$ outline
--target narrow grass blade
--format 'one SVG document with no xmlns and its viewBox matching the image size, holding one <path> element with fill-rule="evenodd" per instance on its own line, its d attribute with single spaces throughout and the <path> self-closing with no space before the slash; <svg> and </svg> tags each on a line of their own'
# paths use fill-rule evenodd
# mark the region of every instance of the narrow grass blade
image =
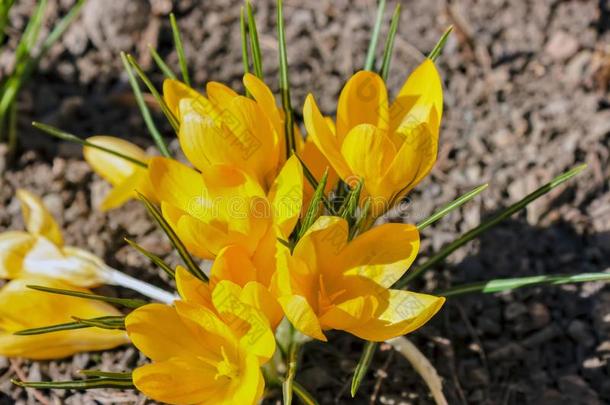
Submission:
<svg viewBox="0 0 610 405">
<path fill-rule="evenodd" d="M 305 177 L 315 191 L 318 187 L 318 182 L 315 177 L 302 159 L 296 154 L 295 155 L 302 165 L 303 171 Z M 324 194 L 323 198 L 323 202 L 328 211 L 333 215 L 337 214 L 336 213 L 330 202 Z"/>
<path fill-rule="evenodd" d="M 12 383 L 21 387 L 27 388 L 48 389 L 73 389 L 80 390 L 104 388 L 130 389 L 135 387 L 131 379 L 95 378 L 91 379 L 68 381 L 36 382 L 27 382 L 15 379 L 10 380 Z"/>
<path fill-rule="evenodd" d="M 355 370 L 352 380 L 351 387 L 351 396 L 355 397 L 360 385 L 366 374 L 369 368 L 374 356 L 376 350 L 379 344 L 375 342 L 367 341 Z"/>
<path fill-rule="evenodd" d="M 316 189 L 312 198 L 310 204 L 304 217 L 298 232 L 297 236 L 297 240 L 300 240 L 301 238 L 309 228 L 313 224 L 317 218 L 320 210 L 320 205 L 324 196 L 324 191 L 326 184 L 328 176 L 328 168 L 324 174 Z"/>
<path fill-rule="evenodd" d="M 17 113 L 18 107 L 17 102 L 13 102 L 9 108 L 8 121 L 7 119 L 8 139 L 8 153 L 11 158 L 15 155 L 18 144 L 17 131 Z"/>
<path fill-rule="evenodd" d="M 247 28 L 245 16 L 244 11 L 243 5 L 240 9 L 240 37 L 241 41 L 242 61 L 244 72 L 244 74 L 249 73 L 250 69 L 249 65 L 250 65 L 248 49 Z"/>
<path fill-rule="evenodd" d="M 296 381 L 292 381 L 292 390 L 301 401 L 305 405 L 318 405 L 317 401 L 310 392 L 309 392 L 300 384 Z"/>
<path fill-rule="evenodd" d="M 188 271 L 196 277 L 207 283 L 208 278 L 195 262 L 194 260 L 182 242 L 169 224 L 162 215 L 155 205 L 142 194 L 138 194 L 140 199 L 153 219 L 161 228 L 168 237 L 171 243 L 178 252 L 182 259 Z"/>
<path fill-rule="evenodd" d="M 141 246 L 135 242 L 127 238 L 123 238 L 128 244 L 150 260 L 153 263 L 164 271 L 171 279 L 175 279 L 175 273 L 169 265 L 158 256 L 148 251 Z"/>
<path fill-rule="evenodd" d="M 132 376 L 132 372 L 107 372 L 99 370 L 79 370 L 78 373 L 84 375 L 88 377 L 107 378 L 114 379 L 126 379 L 131 380 Z"/>
<path fill-rule="evenodd" d="M 527 206 L 529 204 L 559 185 L 575 176 L 581 172 L 586 168 L 585 164 L 576 167 L 558 176 L 550 182 L 536 190 L 490 219 L 464 234 L 453 242 L 446 246 L 420 266 L 413 270 L 407 273 L 406 277 L 400 280 L 395 284 L 394 288 L 403 288 L 411 281 L 435 265 L 442 261 L 448 256 L 460 247 L 467 243 Z"/>
<path fill-rule="evenodd" d="M 440 219 L 452 211 L 460 207 L 467 202 L 471 200 L 487 188 L 489 184 L 483 184 L 444 206 L 439 210 L 429 217 L 417 225 L 418 230 L 422 230 Z"/>
<path fill-rule="evenodd" d="M 386 4 L 386 0 L 380 0 L 378 5 L 375 23 L 372 33 L 366 57 L 364 66 L 364 70 L 370 71 L 374 70 L 375 59 L 375 55 L 377 47 L 379 35 L 380 31 Z"/>
<path fill-rule="evenodd" d="M 363 187 L 363 181 L 364 180 L 360 179 L 354 188 L 350 190 L 342 206 L 339 210 L 338 215 L 343 218 L 349 221 L 350 223 L 353 222 L 360 199 L 360 195 Z"/>
<path fill-rule="evenodd" d="M 27 287 L 31 289 L 48 293 L 69 296 L 92 300 L 107 302 L 125 307 L 134 309 L 142 306 L 148 304 L 148 302 L 140 299 L 132 299 L 111 297 L 78 291 L 60 289 L 36 285 L 27 285 Z"/>
<path fill-rule="evenodd" d="M 14 4 L 14 0 L 3 0 L 0 4 L 0 50 L 5 39 L 6 33 L 6 27 L 8 24 L 8 20 L 10 10 Z"/>
<path fill-rule="evenodd" d="M 600 273 L 587 273 L 564 275 L 565 274 L 553 275 L 545 275 L 515 278 L 499 279 L 460 285 L 438 292 L 439 295 L 449 297 L 472 293 L 482 293 L 486 294 L 502 292 L 519 288 L 540 285 L 556 285 L 598 281 L 610 281 L 610 273 L 598 272 Z"/>
<path fill-rule="evenodd" d="M 251 49 L 252 51 L 253 67 L 255 75 L 260 79 L 263 80 L 262 54 L 261 53 L 259 40 L 258 33 L 253 11 L 252 6 L 249 0 L 246 0 L 246 11 L 248 27 L 248 31 L 250 40 Z"/>
<path fill-rule="evenodd" d="M 283 398 L 283 405 L 291 405 L 292 401 L 294 385 L 294 379 L 296 375 L 296 371 L 298 366 L 298 359 L 301 345 L 297 342 L 293 341 L 289 350 L 288 355 L 287 364 L 288 370 L 285 379 L 282 384 Z"/>
<path fill-rule="evenodd" d="M 448 38 L 451 33 L 453 29 L 453 26 L 451 24 L 445 31 L 433 49 L 427 57 L 433 61 L 437 61 L 436 60 L 442 51 Z"/>
<path fill-rule="evenodd" d="M 380 74 L 383 80 L 387 82 L 391 60 L 392 58 L 394 42 L 397 31 L 401 13 L 401 5 L 397 4 L 393 14 L 390 27 L 384 48 L 384 52 L 382 61 L 382 65 L 380 69 Z"/>
<path fill-rule="evenodd" d="M 287 158 L 290 157 L 295 150 L 294 123 L 294 117 L 291 103 L 290 88 L 288 73 L 287 51 L 285 33 L 283 11 L 283 0 L 277 0 L 277 28 L 279 47 L 280 84 L 280 90 L 285 119 L 286 154 Z"/>
<path fill-rule="evenodd" d="M 349 239 L 350 241 L 355 237 L 357 232 L 367 230 L 363 228 L 367 222 L 370 222 L 369 217 L 371 206 L 371 199 L 367 198 L 360 212 L 360 214 L 351 230 L 350 228 Z"/>
<path fill-rule="evenodd" d="M 78 143 L 84 146 L 92 147 L 121 158 L 144 168 L 147 168 L 147 163 L 141 161 L 112 149 L 97 145 L 72 134 L 49 125 L 34 121 L 32 124 L 35 128 L 39 129 L 48 134 L 57 138 L 68 141 Z"/>
<path fill-rule="evenodd" d="M 170 124 L 175 131 L 178 132 L 179 124 L 177 119 L 167 105 L 165 101 L 143 70 L 131 55 L 127 54 L 126 57 L 128 62 L 134 69 L 142 81 L 146 86 L 157 102 L 161 108 L 162 111 L 170 123 Z"/>
<path fill-rule="evenodd" d="M 43 21 L 44 14 L 47 4 L 47 0 L 41 0 L 37 5 L 32 15 L 29 20 L 17 46 L 15 54 L 16 68 L 18 70 L 20 69 L 20 65 L 25 61 L 25 58 L 30 58 L 32 50 L 36 44 Z"/>
<path fill-rule="evenodd" d="M 128 79 L 130 84 L 142 116 L 150 133 L 158 148 L 161 154 L 166 157 L 172 157 L 161 134 L 157 128 L 151 115 L 150 111 L 145 102 L 139 85 L 124 52 L 121 52 L 121 59 L 128 75 Z"/>
<path fill-rule="evenodd" d="M 14 334 L 21 336 L 36 335 L 68 330 L 81 329 L 91 327 L 96 327 L 104 329 L 124 329 L 124 316 L 107 316 L 102 317 L 87 319 L 74 318 L 74 322 L 63 323 L 59 324 L 36 328 L 27 329 L 15 332 Z"/>
<path fill-rule="evenodd" d="M 170 13 L 170 23 L 172 30 L 173 38 L 178 57 L 183 80 L 189 87 L 191 85 L 188 70 L 184 49 L 182 40 L 179 28 L 176 21 L 175 15 L 172 13 Z"/>
<path fill-rule="evenodd" d="M 177 78 L 175 74 L 172 70 L 165 62 L 154 48 L 150 45 L 148 45 L 148 47 L 152 57 L 156 64 L 166 77 L 167 78 L 176 80 Z"/>
</svg>

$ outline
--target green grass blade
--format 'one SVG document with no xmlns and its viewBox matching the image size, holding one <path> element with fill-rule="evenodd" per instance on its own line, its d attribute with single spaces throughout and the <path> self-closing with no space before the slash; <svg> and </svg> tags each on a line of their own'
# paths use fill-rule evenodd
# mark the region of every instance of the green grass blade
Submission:
<svg viewBox="0 0 610 405">
<path fill-rule="evenodd" d="M 472 240 L 514 214 L 524 208 L 529 204 L 559 185 L 575 176 L 584 170 L 587 166 L 583 164 L 576 167 L 558 176 L 550 182 L 541 187 L 507 208 L 495 216 L 469 231 L 442 249 L 420 266 L 413 270 L 407 273 L 406 277 L 398 281 L 394 288 L 403 288 L 411 281 L 435 265 L 442 261 L 453 252 L 468 242 Z"/>
<path fill-rule="evenodd" d="M 172 30 L 173 38 L 178 57 L 183 80 L 189 87 L 191 85 L 188 70 L 184 49 L 182 40 L 179 28 L 174 14 L 170 12 L 170 23 Z"/>
<path fill-rule="evenodd" d="M 34 121 L 32 124 L 35 128 L 39 129 L 48 134 L 57 138 L 67 141 L 78 143 L 84 146 L 92 147 L 121 158 L 144 168 L 147 168 L 147 163 L 141 161 L 117 151 L 101 146 L 97 145 L 86 140 L 82 139 L 77 136 L 49 125 Z"/>
<path fill-rule="evenodd" d="M 43 42 L 39 55 L 37 55 L 37 59 L 42 58 L 54 44 L 63 34 L 68 28 L 73 21 L 78 15 L 86 0 L 78 0 L 65 16 L 57 23 L 53 29 Z"/>
<path fill-rule="evenodd" d="M 127 238 L 123 238 L 128 244 L 150 260 L 153 263 L 164 271 L 171 279 L 175 279 L 175 273 L 169 265 L 158 256 L 148 251 L 141 246 L 135 242 Z"/>
<path fill-rule="evenodd" d="M 132 376 L 132 372 L 107 372 L 100 370 L 79 370 L 78 373 L 88 377 L 106 378 L 113 379 L 127 379 L 131 380 Z"/>
<path fill-rule="evenodd" d="M 95 327 L 104 329 L 117 330 L 125 330 L 125 316 L 108 316 L 97 318 L 85 319 L 74 317 L 73 318 L 77 322 L 91 327 Z"/>
<path fill-rule="evenodd" d="M 82 319 L 74 317 L 75 321 L 71 322 L 58 324 L 35 328 L 27 329 L 15 332 L 14 335 L 24 336 L 44 334 L 67 330 L 81 329 L 91 327 L 96 327 L 104 329 L 124 329 L 124 316 L 107 316 L 88 319 Z"/>
<path fill-rule="evenodd" d="M 14 4 L 14 0 L 2 0 L 0 3 L 0 50 L 2 46 L 2 44 L 6 35 L 6 28 L 8 24 L 9 18 L 9 14 L 10 10 Z"/>
<path fill-rule="evenodd" d="M 15 155 L 18 144 L 17 131 L 17 114 L 18 106 L 16 102 L 14 102 L 10 105 L 7 123 L 8 141 L 8 153 L 11 158 Z"/>
<path fill-rule="evenodd" d="M 283 108 L 285 115 L 286 156 L 289 158 L 295 150 L 294 123 L 293 109 L 291 104 L 290 87 L 288 72 L 287 49 L 286 44 L 284 23 L 283 10 L 283 0 L 277 0 L 277 30 L 279 46 L 280 85 L 280 90 Z"/>
<path fill-rule="evenodd" d="M 363 187 L 363 181 L 364 180 L 360 179 L 354 188 L 350 190 L 342 206 L 339 210 L 338 215 L 352 223 L 356 213 L 360 199 L 361 191 Z"/>
<path fill-rule="evenodd" d="M 352 380 L 351 387 L 351 394 L 352 398 L 355 397 L 360 385 L 366 374 L 369 368 L 374 356 L 376 350 L 379 344 L 375 342 L 367 341 L 355 370 Z"/>
<path fill-rule="evenodd" d="M 248 49 L 247 28 L 245 16 L 244 11 L 243 5 L 240 9 L 240 35 L 241 43 L 242 61 L 243 65 L 244 73 L 245 74 L 250 72 L 249 63 L 250 65 Z"/>
<path fill-rule="evenodd" d="M 151 80 L 148 77 L 143 70 L 131 55 L 127 54 L 126 57 L 128 62 L 134 69 L 142 81 L 146 86 L 157 102 L 161 108 L 166 117 L 175 131 L 178 132 L 179 128 L 179 124 L 177 118 L 173 114 L 167 105 L 164 99 L 155 87 Z"/>
<path fill-rule="evenodd" d="M 443 49 L 447 40 L 453 29 L 453 27 L 451 24 L 445 31 L 433 49 L 427 57 L 433 61 L 436 61 Z"/>
<path fill-rule="evenodd" d="M 556 285 L 598 281 L 610 281 L 610 273 L 598 272 L 600 273 L 587 273 L 564 275 L 547 275 L 501 279 L 497 279 L 481 282 L 472 283 L 455 286 L 445 290 L 438 292 L 438 295 L 449 297 L 472 293 L 482 293 L 486 294 L 502 292 L 519 288 L 540 285 Z"/>
<path fill-rule="evenodd" d="M 449 203 L 417 225 L 418 230 L 422 230 L 440 219 L 452 211 L 460 207 L 467 202 L 471 200 L 487 188 L 489 184 L 484 184 L 476 188 L 454 200 Z"/>
<path fill-rule="evenodd" d="M 296 381 L 292 381 L 292 387 L 293 391 L 296 395 L 301 401 L 305 405 L 318 405 L 317 401 L 310 392 L 309 392 L 300 384 Z"/>
<path fill-rule="evenodd" d="M 36 8 L 27 24 L 18 44 L 16 49 L 15 56 L 16 70 L 18 71 L 22 69 L 22 65 L 25 61 L 27 59 L 31 57 L 31 53 L 37 41 L 43 21 L 44 13 L 46 9 L 47 0 L 42 0 L 37 4 Z"/>
<path fill-rule="evenodd" d="M 370 71 L 374 70 L 375 60 L 375 55 L 377 47 L 379 35 L 380 31 L 386 4 L 386 0 L 380 0 L 378 5 L 375 24 L 372 32 L 370 41 L 367 53 L 364 66 L 364 70 Z"/>
<path fill-rule="evenodd" d="M 328 175 L 328 168 L 324 174 L 316 189 L 312 198 L 310 204 L 304 217 L 298 232 L 297 236 L 297 240 L 300 240 L 301 238 L 309 228 L 313 224 L 317 218 L 320 210 L 320 205 L 322 202 L 324 196 L 324 192 L 327 181 Z"/>
<path fill-rule="evenodd" d="M 104 388 L 131 389 L 135 387 L 131 379 L 94 378 L 82 380 L 66 381 L 38 382 L 27 382 L 15 379 L 10 380 L 12 383 L 21 387 L 27 388 L 48 389 L 71 389 L 80 390 Z"/>
<path fill-rule="evenodd" d="M 168 237 L 173 247 L 177 250 L 183 261 L 188 271 L 196 277 L 203 281 L 207 282 L 208 278 L 196 263 L 178 236 L 173 229 L 165 219 L 162 214 L 155 205 L 142 194 L 138 193 L 139 198 L 142 202 L 152 218 L 160 227 Z"/>
<path fill-rule="evenodd" d="M 246 11 L 248 27 L 248 31 L 250 39 L 251 50 L 252 50 L 253 67 L 255 75 L 260 79 L 263 80 L 262 54 L 261 53 L 259 40 L 258 33 L 253 11 L 252 6 L 249 0 L 246 0 Z"/>
<path fill-rule="evenodd" d="M 380 74 L 383 80 L 387 81 L 391 61 L 392 57 L 395 38 L 397 31 L 401 13 L 401 5 L 397 4 L 393 14 L 390 27 L 384 48 L 384 52 L 382 61 L 382 65 L 380 69 Z"/>
<path fill-rule="evenodd" d="M 154 48 L 150 45 L 148 45 L 149 50 L 153 59 L 158 67 L 162 71 L 166 78 L 176 80 L 177 78 L 175 74 L 172 70 L 165 62 Z"/>
<path fill-rule="evenodd" d="M 124 52 L 121 52 L 121 57 L 124 67 L 127 72 L 130 85 L 142 116 L 151 135 L 157 146 L 161 154 L 166 157 L 172 157 L 163 138 L 156 126 L 149 110 L 144 100 L 140 87 Z"/>
<path fill-rule="evenodd" d="M 149 302 L 139 299 L 132 299 L 111 297 L 78 291 L 60 289 L 36 285 L 27 285 L 27 287 L 31 289 L 48 293 L 69 296 L 105 302 L 123 306 L 123 307 L 135 309 L 147 304 Z"/>
</svg>

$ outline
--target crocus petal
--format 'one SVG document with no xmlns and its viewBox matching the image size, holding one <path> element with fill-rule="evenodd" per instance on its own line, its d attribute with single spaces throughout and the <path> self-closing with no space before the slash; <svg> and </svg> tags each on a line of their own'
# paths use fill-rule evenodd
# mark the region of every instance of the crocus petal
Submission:
<svg viewBox="0 0 610 405">
<path fill-rule="evenodd" d="M 84 158 L 97 174 L 112 185 L 117 186 L 133 174 L 138 166 L 134 163 L 122 158 L 96 148 L 85 146 L 83 149 Z M 144 150 L 132 143 L 116 137 L 99 135 L 87 138 L 88 142 L 108 149 L 118 151 L 123 154 L 143 162 L 147 162 L 148 158 Z"/>
<path fill-rule="evenodd" d="M 329 193 L 336 184 L 338 180 L 338 174 L 310 137 L 307 137 L 300 149 L 299 156 L 310 171 L 316 180 L 320 181 L 326 169 L 328 169 L 328 174 L 327 183 L 324 192 Z M 303 206 L 308 207 L 314 192 L 313 187 L 309 181 L 304 181 L 304 191 Z"/>
<path fill-rule="evenodd" d="M 301 213 L 303 198 L 303 170 L 301 165 L 296 156 L 291 156 L 286 162 L 282 169 L 275 180 L 268 195 L 275 223 L 278 225 L 284 237 L 288 237 L 294 228 Z"/>
<path fill-rule="evenodd" d="M 314 223 L 300 240 L 295 247 L 293 255 L 308 263 L 309 268 L 317 269 L 321 273 L 337 273 L 336 263 L 339 259 L 348 239 L 348 227 L 347 223 L 343 218 L 331 216 L 321 216 Z"/>
<path fill-rule="evenodd" d="M 410 224 L 386 223 L 361 234 L 348 244 L 342 253 L 341 267 L 347 270 L 346 275 L 358 275 L 369 278 L 384 287 L 389 288 L 406 272 L 415 259 L 419 249 L 419 234 L 416 227 Z"/>
<path fill-rule="evenodd" d="M 327 341 L 327 339 L 323 333 L 318 319 L 316 314 L 308 302 L 304 297 L 296 295 L 284 296 L 278 298 L 278 301 L 291 324 L 302 333 L 313 338 L 323 341 Z"/>
<path fill-rule="evenodd" d="M 37 238 L 34 236 L 28 233 L 20 231 L 7 231 L 9 232 L 0 233 L 0 278 L 11 279 L 18 277 L 22 274 L 23 268 L 23 261 L 25 257 L 35 243 Z"/>
<path fill-rule="evenodd" d="M 163 83 L 163 98 L 170 110 L 176 118 L 180 118 L 179 107 L 180 100 L 187 98 L 200 100 L 201 105 L 207 104 L 207 99 L 200 93 L 188 86 L 184 83 L 173 79 L 166 79 Z"/>
<path fill-rule="evenodd" d="M 344 137 L 348 134 L 351 129 L 360 124 L 369 124 L 378 128 L 382 132 L 387 132 L 389 121 L 389 117 L 387 93 L 384 81 L 380 76 L 373 72 L 367 71 L 359 71 L 350 78 L 344 87 L 340 95 L 337 110 L 337 136 L 340 144 Z"/>
<path fill-rule="evenodd" d="M 28 232 L 36 236 L 44 236 L 58 246 L 63 246 L 63 241 L 61 231 L 59 226 L 51 214 L 44 205 L 39 197 L 28 191 L 23 189 L 17 189 L 16 196 L 20 202 L 26 228 Z"/>
<path fill-rule="evenodd" d="M 334 134 L 329 127 L 326 120 L 322 115 L 319 110 L 312 95 L 308 94 L 304 104 L 303 111 L 304 122 L 308 135 L 340 176 L 345 179 L 351 175 L 351 171 L 340 152 L 340 144 Z"/>
<path fill-rule="evenodd" d="M 246 73 L 243 78 L 243 83 L 246 88 L 261 107 L 267 117 L 275 130 L 278 137 L 284 132 L 282 120 L 278 111 L 274 95 L 269 88 L 264 82 L 254 75 L 249 73 Z"/>
<path fill-rule="evenodd" d="M 121 206 L 136 195 L 136 190 L 149 197 L 150 196 L 140 190 L 140 184 L 147 175 L 145 170 L 141 169 L 140 170 L 136 169 L 133 174 L 114 187 L 105 197 L 99 207 L 100 210 L 104 212 Z"/>
<path fill-rule="evenodd" d="M 391 115 L 393 123 L 392 128 L 399 128 L 405 125 L 409 127 L 413 127 L 422 123 L 428 123 L 433 134 L 438 134 L 438 132 L 443 111 L 443 104 L 442 83 L 439 74 L 433 61 L 426 59 L 411 74 L 405 82 L 391 108 Z"/>
<path fill-rule="evenodd" d="M 435 315 L 442 306 L 446 298 L 400 290 L 389 290 L 389 299 L 380 313 L 375 318 L 370 320 L 355 327 L 347 329 L 347 331 L 363 339 L 374 341 L 382 341 L 412 332 L 422 326 Z"/>
<path fill-rule="evenodd" d="M 240 298 L 243 302 L 256 308 L 262 312 L 266 317 L 272 329 L 275 330 L 284 315 L 282 309 L 277 300 L 265 286 L 258 282 L 248 282 L 242 289 Z"/>
<path fill-rule="evenodd" d="M 221 250 L 214 261 L 210 273 L 210 284 L 214 285 L 222 280 L 228 280 L 240 286 L 245 286 L 248 282 L 257 280 L 257 270 L 250 258 L 249 252 L 243 247 L 239 245 L 230 245 Z"/>
<path fill-rule="evenodd" d="M 212 309 L 211 291 L 208 284 L 197 278 L 187 271 L 184 267 L 179 265 L 176 269 L 175 275 L 177 291 L 182 299 L 188 302 L 194 302 Z"/>
<path fill-rule="evenodd" d="M 186 326 L 174 308 L 160 304 L 148 304 L 133 311 L 125 319 L 126 330 L 133 344 L 148 357 L 156 361 L 167 360 L 176 356 L 193 357 L 201 352 L 202 342 L 192 333 L 190 328 Z"/>
<path fill-rule="evenodd" d="M 230 88 L 222 83 L 212 81 L 207 83 L 206 87 L 206 91 L 207 95 L 211 101 L 215 104 L 219 106 L 225 106 L 229 104 L 234 98 L 240 96 Z"/>
<path fill-rule="evenodd" d="M 20 336 L 12 334 L 19 330 L 48 326 L 73 321 L 73 316 L 85 319 L 106 316 L 118 316 L 122 314 L 116 309 L 105 303 L 61 295 L 54 295 L 28 288 L 27 285 L 39 285 L 48 287 L 86 292 L 91 292 L 60 281 L 44 278 L 24 278 L 11 281 L 0 289 L 0 355 L 12 357 L 24 357 L 37 360 L 61 358 L 80 352 L 109 349 L 129 342 L 126 335 L 123 331 L 107 330 L 92 328 L 55 332 L 50 335 L 40 335 Z"/>
</svg>

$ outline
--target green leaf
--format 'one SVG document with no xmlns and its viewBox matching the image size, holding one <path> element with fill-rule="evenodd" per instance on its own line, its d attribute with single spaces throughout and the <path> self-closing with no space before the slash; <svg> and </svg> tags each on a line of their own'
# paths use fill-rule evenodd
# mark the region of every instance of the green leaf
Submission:
<svg viewBox="0 0 610 405">
<path fill-rule="evenodd" d="M 240 9 L 240 37 L 241 41 L 242 61 L 244 70 L 244 74 L 249 73 L 249 56 L 248 49 L 247 28 L 246 21 L 244 13 L 244 9 L 243 5 Z"/>
<path fill-rule="evenodd" d="M 31 328 L 15 332 L 14 335 L 24 336 L 35 335 L 50 333 L 61 331 L 87 328 L 90 327 L 96 327 L 104 329 L 111 329 L 113 330 L 118 329 L 125 330 L 124 322 L 125 316 L 105 316 L 96 318 L 84 319 L 73 317 L 76 321 L 35 328 Z"/>
<path fill-rule="evenodd" d="M 310 393 L 300 384 L 296 381 L 292 381 L 292 389 L 293 391 L 301 401 L 304 405 L 318 405 L 318 403 L 311 393 Z"/>
<path fill-rule="evenodd" d="M 324 191 L 326 184 L 328 176 L 328 169 L 326 169 L 322 178 L 317 187 L 311 200 L 310 204 L 304 217 L 298 232 L 297 240 L 300 240 L 301 238 L 318 217 L 320 209 L 320 205 L 322 201 L 324 195 Z"/>
<path fill-rule="evenodd" d="M 253 66 L 255 74 L 259 79 L 263 80 L 262 54 L 261 53 L 259 40 L 256 23 L 253 11 L 252 6 L 249 0 L 246 0 L 246 10 L 251 49 L 252 51 Z"/>
<path fill-rule="evenodd" d="M 128 80 L 130 84 L 142 116 L 151 135 L 162 155 L 166 157 L 172 157 L 163 138 L 156 126 L 149 110 L 144 100 L 140 87 L 124 52 L 121 52 L 120 56 L 128 76 Z"/>
<path fill-rule="evenodd" d="M 453 252 L 468 242 L 472 240 L 514 214 L 524 208 L 529 204 L 559 185 L 575 176 L 581 172 L 586 168 L 585 164 L 576 167 L 558 176 L 550 182 L 541 187 L 528 195 L 521 200 L 513 204 L 493 217 L 463 235 L 448 245 L 417 268 L 408 272 L 405 277 L 400 280 L 395 284 L 394 288 L 403 288 L 411 281 L 435 265 L 442 261 Z"/>
<path fill-rule="evenodd" d="M 182 259 L 188 271 L 196 277 L 203 281 L 207 282 L 208 278 L 195 262 L 194 260 L 178 236 L 154 204 L 143 195 L 138 193 L 140 199 L 153 219 L 161 228 L 168 237 L 171 243 L 178 252 Z"/>
<path fill-rule="evenodd" d="M 377 47 L 378 40 L 384 13 L 386 4 L 386 0 L 380 0 L 378 4 L 376 19 L 369 45 L 364 66 L 364 70 L 370 71 L 374 70 L 375 60 L 375 54 Z"/>
<path fill-rule="evenodd" d="M 293 336 L 288 351 L 288 355 L 286 360 L 287 366 L 287 370 L 286 377 L 282 384 L 283 398 L 283 405 L 291 405 L 292 401 L 294 385 L 294 380 L 298 366 L 299 354 L 303 343 L 299 339 L 295 339 L 294 335 L 299 333 L 292 328 Z"/>
<path fill-rule="evenodd" d="M 401 13 L 401 5 L 397 4 L 393 14 L 390 27 L 384 48 L 384 52 L 382 61 L 382 65 L 380 69 L 380 74 L 383 80 L 387 81 L 393 50 L 394 42 L 397 31 Z"/>
<path fill-rule="evenodd" d="M 177 78 L 175 74 L 172 70 L 165 62 L 154 48 L 149 44 L 148 47 L 152 57 L 156 64 L 163 73 L 164 74 L 166 78 L 176 80 Z"/>
<path fill-rule="evenodd" d="M 350 241 L 354 238 L 359 231 L 363 231 L 364 226 L 370 222 L 369 217 L 371 206 L 371 198 L 366 198 L 364 205 L 360 211 L 360 214 L 351 230 L 350 228 L 349 239 Z"/>
<path fill-rule="evenodd" d="M 27 388 L 48 389 L 74 389 L 79 390 L 88 389 L 107 388 L 130 389 L 135 388 L 135 387 L 131 379 L 94 378 L 90 379 L 69 381 L 33 382 L 27 382 L 15 379 L 11 379 L 12 383 L 21 387 Z"/>
<path fill-rule="evenodd" d="M 352 380 L 351 387 L 351 396 L 355 397 L 360 385 L 366 374 L 369 368 L 374 356 L 374 355 L 379 343 L 367 341 L 355 370 Z"/>
<path fill-rule="evenodd" d="M 440 219 L 452 211 L 460 207 L 467 202 L 471 200 L 487 188 L 489 184 L 483 184 L 444 206 L 439 210 L 429 217 L 417 225 L 418 230 L 422 230 Z"/>
<path fill-rule="evenodd" d="M 173 269 L 158 256 L 148 251 L 141 246 L 135 242 L 127 238 L 123 238 L 128 244 L 150 260 L 153 263 L 164 271 L 171 279 L 175 279 L 175 273 Z"/>
<path fill-rule="evenodd" d="M 134 69 L 142 81 L 146 86 L 157 102 L 161 108 L 162 111 L 170 123 L 170 124 L 177 133 L 179 128 L 179 123 L 177 119 L 167 105 L 164 99 L 155 87 L 152 82 L 148 77 L 143 70 L 131 55 L 127 54 L 126 57 L 128 62 Z"/>
<path fill-rule="evenodd" d="M 105 152 L 121 158 L 146 169 L 148 164 L 139 160 L 112 149 L 97 145 L 72 134 L 49 125 L 34 121 L 32 124 L 35 128 L 39 129 L 50 135 L 60 139 L 81 144 L 81 145 L 91 147 Z"/>
<path fill-rule="evenodd" d="M 170 13 L 170 23 L 172 30 L 173 38 L 177 54 L 182 75 L 183 81 L 189 86 L 191 85 L 188 70 L 184 49 L 179 28 L 176 21 L 174 13 Z"/>
<path fill-rule="evenodd" d="M 315 177 L 305 163 L 298 154 L 294 154 L 300 162 L 303 169 L 304 176 L 310 184 L 315 191 L 318 186 L 318 182 Z M 332 205 L 325 195 L 323 195 L 323 202 L 326 208 L 331 214 L 331 215 L 335 215 L 336 213 Z"/>
<path fill-rule="evenodd" d="M 343 218 L 347 220 L 351 223 L 354 220 L 360 199 L 360 196 L 363 185 L 363 179 L 360 179 L 354 188 L 351 188 L 343 205 L 339 210 L 338 215 Z"/>
<path fill-rule="evenodd" d="M 294 117 L 291 103 L 290 88 L 288 73 L 287 51 L 285 35 L 283 11 L 283 0 L 277 0 L 277 28 L 279 47 L 280 84 L 280 90 L 285 119 L 286 154 L 288 159 L 296 149 L 294 130 Z"/>
<path fill-rule="evenodd" d="M 451 24 L 445 31 L 433 49 L 427 57 L 433 61 L 437 61 L 436 60 L 442 51 L 448 38 L 451 33 L 453 29 L 453 26 Z"/>
<path fill-rule="evenodd" d="M 79 370 L 78 373 L 84 375 L 88 377 L 107 378 L 112 379 L 123 379 L 132 380 L 132 372 L 107 372 L 99 370 Z"/>
<path fill-rule="evenodd" d="M 27 287 L 31 289 L 48 293 L 69 296 L 98 301 L 106 302 L 125 307 L 135 309 L 147 304 L 149 302 L 139 299 L 132 299 L 111 297 L 78 291 L 68 290 L 36 285 L 27 285 Z"/>
<path fill-rule="evenodd" d="M 597 281 L 610 281 L 610 273 L 599 272 L 593 273 L 546 275 L 534 276 L 515 278 L 498 279 L 455 286 L 448 289 L 434 293 L 442 296 L 449 297 L 472 293 L 482 293 L 486 294 L 502 292 L 519 288 L 540 285 L 556 285 Z"/>
</svg>

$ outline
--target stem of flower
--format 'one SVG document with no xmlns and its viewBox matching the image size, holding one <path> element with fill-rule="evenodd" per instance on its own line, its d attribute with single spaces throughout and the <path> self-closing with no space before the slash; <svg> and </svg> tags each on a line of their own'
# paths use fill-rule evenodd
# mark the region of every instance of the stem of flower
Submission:
<svg viewBox="0 0 610 405">
<path fill-rule="evenodd" d="M 120 271 L 106 266 L 107 283 L 109 284 L 121 286 L 132 290 L 138 292 L 143 295 L 166 304 L 171 303 L 178 298 L 173 294 L 158 287 L 132 277 Z"/>
</svg>

